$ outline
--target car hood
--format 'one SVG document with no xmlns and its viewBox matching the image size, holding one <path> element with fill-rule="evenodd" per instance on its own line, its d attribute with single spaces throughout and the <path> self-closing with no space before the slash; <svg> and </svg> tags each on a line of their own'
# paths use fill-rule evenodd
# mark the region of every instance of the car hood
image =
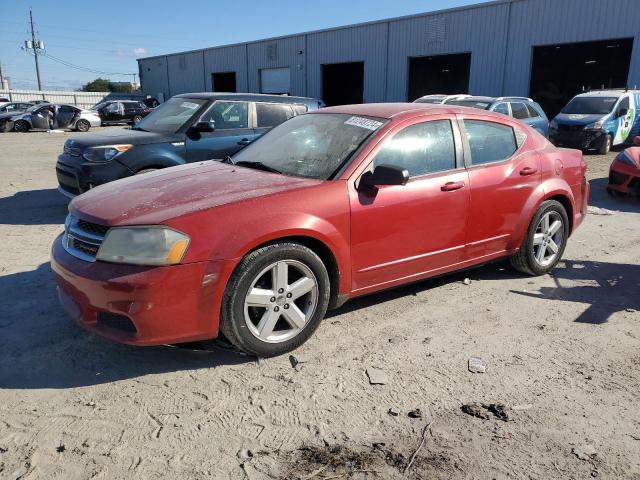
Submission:
<svg viewBox="0 0 640 480">
<path fill-rule="evenodd" d="M 558 123 L 569 125 L 587 125 L 601 120 L 607 115 L 597 114 L 566 114 L 560 113 L 553 119 Z"/>
<path fill-rule="evenodd" d="M 207 161 L 163 169 L 156 172 L 127 178 L 97 187 L 75 198 L 68 207 L 71 213 L 87 220 L 111 226 L 163 224 L 172 219 L 199 211 L 297 189 L 311 187 L 324 183 L 320 180 L 288 176 L 226 164 L 216 161 Z"/>
<path fill-rule="evenodd" d="M 0 113 L 0 119 L 8 119 L 22 115 L 24 113 L 21 111 L 17 111 L 19 112 Z"/>
<path fill-rule="evenodd" d="M 165 134 L 122 128 L 124 129 L 115 129 L 105 130 L 95 134 L 85 135 L 74 139 L 74 145 L 81 148 L 113 144 L 126 144 L 139 145 L 177 141 L 184 139 L 182 134 Z"/>
</svg>

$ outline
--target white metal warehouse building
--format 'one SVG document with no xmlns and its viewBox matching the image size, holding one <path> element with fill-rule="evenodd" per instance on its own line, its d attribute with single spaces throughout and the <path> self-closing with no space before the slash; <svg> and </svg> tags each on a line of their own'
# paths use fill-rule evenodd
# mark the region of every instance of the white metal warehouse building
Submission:
<svg viewBox="0 0 640 480">
<path fill-rule="evenodd" d="M 640 0 L 500 0 L 471 6 L 237 44 L 139 59 L 139 71 L 144 93 L 166 99 L 179 93 L 209 91 L 227 91 L 288 94 L 321 98 L 328 104 L 411 100 L 428 93 L 468 93 L 493 96 L 514 95 L 532 96 L 550 110 L 558 109 L 569 98 L 584 89 L 640 86 Z"/>
</svg>

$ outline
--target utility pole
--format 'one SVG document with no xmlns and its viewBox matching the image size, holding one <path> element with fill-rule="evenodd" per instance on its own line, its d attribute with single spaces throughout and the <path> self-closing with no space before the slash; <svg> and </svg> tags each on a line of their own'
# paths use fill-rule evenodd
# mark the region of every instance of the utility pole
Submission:
<svg viewBox="0 0 640 480">
<path fill-rule="evenodd" d="M 4 78 L 2 70 L 2 65 L 0 61 L 0 90 L 3 90 L 4 88 Z"/>
<path fill-rule="evenodd" d="M 35 62 L 37 77 L 38 86 L 38 90 L 42 90 L 40 74 L 39 66 L 38 53 L 40 46 L 39 42 L 36 42 L 34 24 L 32 12 L 30 8 L 30 17 L 31 33 Z"/>
</svg>

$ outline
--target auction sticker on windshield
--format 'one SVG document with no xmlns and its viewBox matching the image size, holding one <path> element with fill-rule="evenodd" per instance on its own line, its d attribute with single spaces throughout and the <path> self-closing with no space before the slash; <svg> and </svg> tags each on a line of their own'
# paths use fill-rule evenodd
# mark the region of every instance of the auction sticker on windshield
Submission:
<svg viewBox="0 0 640 480">
<path fill-rule="evenodd" d="M 366 118 L 353 116 L 343 123 L 347 125 L 357 126 L 363 128 L 374 131 L 378 129 L 383 123 L 378 121 Z"/>
<path fill-rule="evenodd" d="M 184 102 L 181 104 L 181 108 L 182 107 L 190 109 L 195 109 L 199 108 L 200 105 L 190 102 Z"/>
</svg>

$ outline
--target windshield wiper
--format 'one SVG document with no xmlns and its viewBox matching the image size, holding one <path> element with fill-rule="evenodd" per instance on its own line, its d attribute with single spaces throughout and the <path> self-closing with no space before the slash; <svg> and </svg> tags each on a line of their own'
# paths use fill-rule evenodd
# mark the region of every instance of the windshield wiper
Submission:
<svg viewBox="0 0 640 480">
<path fill-rule="evenodd" d="M 249 168 L 261 169 L 262 170 L 274 173 L 282 174 L 281 171 L 258 161 L 241 161 L 235 162 L 231 161 L 234 165 L 245 166 Z"/>
</svg>

